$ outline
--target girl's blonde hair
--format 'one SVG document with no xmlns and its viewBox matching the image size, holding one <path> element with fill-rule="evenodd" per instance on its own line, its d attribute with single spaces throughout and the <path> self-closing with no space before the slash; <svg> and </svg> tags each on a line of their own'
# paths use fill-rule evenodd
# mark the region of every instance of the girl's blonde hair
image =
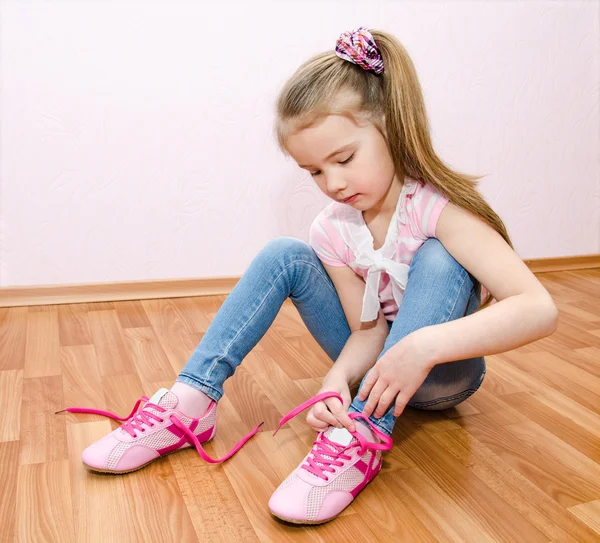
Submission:
<svg viewBox="0 0 600 543">
<path fill-rule="evenodd" d="M 447 166 L 436 154 L 432 146 L 429 126 L 422 91 L 413 62 L 402 44 L 391 34 L 378 30 L 370 30 L 383 59 L 384 72 L 379 76 L 337 56 L 333 49 L 316 55 L 301 65 L 283 87 L 276 102 L 275 133 L 279 147 L 285 155 L 289 155 L 285 143 L 289 134 L 314 125 L 328 115 L 336 114 L 346 116 L 357 125 L 359 117 L 372 123 L 385 138 L 398 175 L 409 177 L 429 183 L 450 201 L 480 218 L 497 231 L 511 247 L 513 246 L 503 222 L 487 203 L 476 187 L 481 177 L 457 172 Z M 488 294 L 480 309 L 488 306 L 493 297 Z"/>
</svg>

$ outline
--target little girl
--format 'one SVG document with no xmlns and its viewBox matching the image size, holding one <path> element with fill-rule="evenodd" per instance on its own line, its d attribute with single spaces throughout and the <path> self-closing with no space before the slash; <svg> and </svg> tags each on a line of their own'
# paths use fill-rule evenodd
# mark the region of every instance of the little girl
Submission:
<svg viewBox="0 0 600 543">
<path fill-rule="evenodd" d="M 169 453 L 192 446 L 209 462 L 220 462 L 230 457 L 258 430 L 258 426 L 227 455 L 217 461 L 207 456 L 201 445 L 215 436 L 217 405 L 223 394 L 223 385 L 266 332 L 289 296 L 308 329 L 334 363 L 324 379 L 319 393 L 284 417 L 280 425 L 312 405 L 306 422 L 318 432 L 313 448 L 269 499 L 272 514 L 293 523 L 323 523 L 339 515 L 380 470 L 382 451 L 391 449 L 394 422 L 406 406 L 437 411 L 458 405 L 478 390 L 486 372 L 485 355 L 510 350 L 554 332 L 558 313 L 551 297 L 514 251 L 503 223 L 475 188 L 477 178 L 453 171 L 439 159 L 432 147 L 422 92 L 412 61 L 401 44 L 389 33 L 361 28 L 340 35 L 334 50 L 319 54 L 304 63 L 284 86 L 277 101 L 276 135 L 281 149 L 310 173 L 320 190 L 333 200 L 311 223 L 309 244 L 286 236 L 271 241 L 261 250 L 223 304 L 171 389 L 159 389 L 150 399 L 143 397 L 125 419 L 103 411 L 73 408 L 69 411 L 99 413 L 125 421 L 123 425 L 83 451 L 82 460 L 92 470 L 114 473 L 132 472 Z M 350 389 L 362 380 L 358 395 L 351 400 Z M 480 307 L 482 284 L 489 293 Z"/>
</svg>

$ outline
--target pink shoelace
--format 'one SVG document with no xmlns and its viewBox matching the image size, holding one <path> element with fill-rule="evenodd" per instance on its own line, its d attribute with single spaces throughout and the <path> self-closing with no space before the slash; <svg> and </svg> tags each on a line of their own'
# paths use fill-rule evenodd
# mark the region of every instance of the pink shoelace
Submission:
<svg viewBox="0 0 600 543">
<path fill-rule="evenodd" d="M 360 413 L 350 412 L 349 417 L 353 419 L 361 418 L 369 425 L 373 433 L 380 439 L 381 443 L 367 441 L 359 432 L 350 432 L 359 442 L 348 447 L 332 442 L 321 431 L 317 439 L 313 444 L 312 456 L 301 467 L 321 478 L 328 480 L 326 473 L 335 471 L 334 466 L 343 466 L 342 460 L 349 460 L 350 456 L 344 453 L 348 448 L 360 446 L 360 457 L 368 450 L 391 450 L 393 443 L 392 439 L 381 431 L 366 417 Z M 121 417 L 111 412 L 94 408 L 70 407 L 55 413 L 56 414 L 64 412 L 94 414 L 107 417 L 119 421 L 124 421 L 120 428 L 136 438 L 138 432 L 145 432 L 145 426 L 154 427 L 154 421 L 165 422 L 159 415 L 145 409 L 151 407 L 160 413 L 167 411 L 160 406 L 150 403 L 148 397 L 142 396 L 135 404 L 130 414 L 126 417 Z M 264 422 L 258 425 L 235 445 L 232 450 L 220 459 L 214 459 L 207 455 L 195 434 L 182 422 L 175 415 L 170 415 L 170 421 L 183 432 L 202 458 L 209 463 L 220 463 L 230 458 L 241 449 L 244 444 L 256 434 Z M 311 398 L 288 413 L 280 420 L 278 428 L 274 431 L 273 436 L 277 433 L 282 426 L 301 412 L 322 400 L 333 397 L 343 401 L 340 395 L 334 392 L 324 392 Z M 137 411 L 143 401 L 145 405 Z"/>
<path fill-rule="evenodd" d="M 145 409 L 151 407 L 160 413 L 166 412 L 166 410 L 160 406 L 149 402 L 149 398 L 143 395 L 136 403 L 130 414 L 126 417 L 121 417 L 111 412 L 92 408 L 74 407 L 70 407 L 55 413 L 56 414 L 64 412 L 94 414 L 107 417 L 119 421 L 125 421 L 120 428 L 128 433 L 133 437 L 137 437 L 137 432 L 145 432 L 145 426 L 154 427 L 153 420 L 164 423 L 164 419 L 151 411 Z M 264 423 L 263 421 L 258 425 L 246 436 L 235 445 L 232 450 L 220 459 L 214 459 L 206 454 L 201 444 L 194 433 L 182 422 L 174 415 L 170 415 L 170 421 L 186 435 L 190 443 L 194 445 L 198 453 L 206 462 L 213 463 L 220 463 L 228 459 L 240 450 L 245 443 L 257 433 L 259 429 Z M 139 405 L 145 401 L 145 405 L 138 411 Z"/>
<path fill-rule="evenodd" d="M 346 446 L 332 442 L 321 431 L 313 444 L 312 454 L 307 458 L 307 462 L 300 467 L 322 479 L 328 480 L 327 472 L 334 472 L 336 467 L 344 466 L 343 460 L 351 460 L 350 456 L 344 453 L 354 447 L 360 447 L 359 456 L 363 455 L 368 450 L 390 450 L 393 445 L 392 439 L 381 431 L 366 417 L 362 413 L 354 412 L 348 412 L 349 417 L 353 419 L 363 419 L 369 426 L 374 434 L 380 439 L 382 443 L 370 442 L 358 432 L 350 432 L 352 436 L 356 438 L 359 442 Z M 343 402 L 341 396 L 335 392 L 323 392 L 308 400 L 291 411 L 283 417 L 273 435 L 277 433 L 281 426 L 304 410 L 318 402 L 331 397 L 335 397 Z"/>
</svg>

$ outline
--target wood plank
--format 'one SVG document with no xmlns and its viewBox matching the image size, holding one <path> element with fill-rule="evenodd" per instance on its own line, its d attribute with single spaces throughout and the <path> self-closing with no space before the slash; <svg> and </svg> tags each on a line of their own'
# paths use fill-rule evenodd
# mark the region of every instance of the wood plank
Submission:
<svg viewBox="0 0 600 543">
<path fill-rule="evenodd" d="M 569 508 L 570 511 L 589 526 L 600 537 L 600 499 L 589 503 L 579 505 Z"/>
<path fill-rule="evenodd" d="M 541 363 L 536 364 L 526 355 L 515 356 L 511 353 L 504 353 L 495 356 L 530 375 L 531 377 L 579 403 L 588 409 L 596 413 L 600 414 L 600 396 L 592 392 L 588 389 L 574 382 Z"/>
<path fill-rule="evenodd" d="M 468 398 L 467 402 L 475 406 L 480 413 L 487 415 L 488 419 L 496 425 L 502 426 L 526 420 L 525 416 L 517 410 L 513 408 L 504 401 L 505 396 L 499 397 L 494 395 L 482 386 L 475 394 Z"/>
<path fill-rule="evenodd" d="M 518 393 L 505 396 L 504 400 L 520 412 L 526 415 L 529 421 L 534 422 L 541 426 L 582 453 L 595 462 L 600 462 L 600 439 L 577 424 L 548 407 L 531 395 L 526 393 Z M 600 423 L 600 416 L 597 421 Z"/>
<path fill-rule="evenodd" d="M 89 322 L 88 313 L 89 309 L 87 304 L 65 304 L 58 306 L 59 334 L 59 342 L 61 346 L 74 346 L 92 344 L 93 340 Z"/>
<path fill-rule="evenodd" d="M 356 514 L 343 516 L 338 517 L 339 521 L 326 523 L 313 528 L 314 530 L 324 542 L 338 541 L 364 543 L 372 542 L 377 543 L 383 541 L 384 533 L 373 525 L 372 516 L 368 521 Z M 393 541 L 399 542 L 406 541 L 406 542 L 415 541 L 424 542 L 437 540 L 431 539 L 427 539 L 426 532 L 420 529 L 411 521 L 409 527 L 395 532 Z M 401 532 L 411 534 L 417 534 L 422 537 L 419 539 L 402 539 L 398 537 Z"/>
<path fill-rule="evenodd" d="M 176 298 L 171 300 L 171 302 L 180 314 L 185 316 L 191 330 L 196 333 L 204 334 L 210 325 L 216 313 L 222 304 L 220 297 L 212 296 L 214 297 L 196 297 Z M 206 303 L 211 299 L 213 303 Z M 212 315 L 209 317 L 209 312 Z"/>
<path fill-rule="evenodd" d="M 520 383 L 523 387 L 528 389 L 529 393 L 538 401 L 582 427 L 594 435 L 600 437 L 600 416 L 573 400 L 557 391 L 553 388 L 539 381 L 508 363 L 498 359 L 496 363 L 497 368 L 490 368 L 490 371 L 499 371 L 506 375 L 511 381 Z"/>
<path fill-rule="evenodd" d="M 0 371 L 15 369 L 23 369 L 25 364 L 26 335 L 27 329 L 27 319 L 28 313 L 27 308 L 0 308 Z"/>
<path fill-rule="evenodd" d="M 567 507 L 594 500 L 600 495 L 600 484 L 564 465 L 562 459 L 549 454 L 545 451 L 540 452 L 526 443 L 519 437 L 505 426 L 496 425 L 484 414 L 467 416 L 462 419 L 455 419 L 465 430 L 499 457 L 506 463 L 530 481 L 562 506 Z"/>
<path fill-rule="evenodd" d="M 244 542 L 259 542 L 247 517 L 243 507 L 236 495 L 222 467 L 209 465 L 200 461 L 195 449 L 170 455 L 169 460 L 178 483 L 181 494 L 188 511 L 199 541 L 209 541 L 217 543 Z"/>
<path fill-rule="evenodd" d="M 344 519 L 344 524 L 356 519 L 354 523 L 357 527 L 355 534 L 364 533 L 370 537 L 375 537 L 374 541 L 416 541 L 425 543 L 429 542 L 434 543 L 438 541 L 430 529 L 430 524 L 421 520 L 413 510 L 412 506 L 406 503 L 398 497 L 398 486 L 394 484 L 392 477 L 381 471 L 355 499 L 355 510 L 357 514 Z M 414 470 L 398 470 L 395 475 L 404 481 L 406 473 Z M 339 529 L 337 526 L 329 525 L 332 529 L 332 541 Z"/>
<path fill-rule="evenodd" d="M 469 470 L 453 457 L 443 452 L 432 436 L 405 425 L 396 425 L 394 433 L 400 436 L 403 449 L 416 465 L 422 471 L 468 515 L 481 531 L 496 540 L 519 543 L 523 541 L 534 542 L 534 541 L 547 542 L 547 537 L 508 503 L 503 500 Z M 396 471 L 390 474 L 397 478 L 400 472 Z M 485 415 L 474 415 L 468 418 L 482 417 Z M 509 524 L 504 521 L 508 518 L 512 519 Z"/>
<path fill-rule="evenodd" d="M 102 382 L 98 367 L 95 348 L 91 345 L 81 345 L 61 348 L 61 359 L 63 394 L 63 403 L 60 410 L 70 407 L 85 407 L 106 410 L 106 403 L 104 397 Z M 65 412 L 59 415 L 65 418 L 66 424 L 86 422 L 105 419 L 97 415 Z"/>
<path fill-rule="evenodd" d="M 45 311 L 36 311 L 32 308 L 29 309 L 27 317 L 27 330 L 24 374 L 24 378 L 29 378 L 60 375 L 59 329 L 57 308 L 55 307 Z"/>
<path fill-rule="evenodd" d="M 452 499 L 423 471 L 417 468 L 377 475 L 377 480 L 381 481 L 386 488 L 395 506 L 398 500 L 417 518 L 438 541 L 463 543 L 467 541 L 490 542 L 495 541 L 478 522 L 474 519 Z"/>
<path fill-rule="evenodd" d="M 66 424 L 64 416 L 55 413 L 63 408 L 62 380 L 59 376 L 25 379 L 23 383 L 23 397 L 21 409 L 20 464 L 27 464 L 46 463 L 50 461 L 68 459 L 66 436 Z"/>
<path fill-rule="evenodd" d="M 99 370 L 101 376 L 127 375 L 135 372 L 134 366 L 131 360 L 127 349 L 125 345 L 125 340 L 120 323 L 114 310 L 104 310 L 100 311 L 89 311 L 89 317 L 90 325 L 97 357 Z"/>
<path fill-rule="evenodd" d="M 137 374 L 129 375 L 107 376 L 101 378 L 105 401 L 107 410 L 124 417 L 130 413 L 138 399 L 145 395 L 148 397 L 156 391 L 152 390 L 145 390 Z"/>
<path fill-rule="evenodd" d="M 72 497 L 73 517 L 75 541 L 123 541 L 132 542 L 143 541 L 132 521 L 134 514 L 129 504 L 123 476 L 110 476 L 94 473 L 86 469 L 81 460 L 81 453 L 89 445 L 98 440 L 111 431 L 111 426 L 108 420 L 68 425 L 67 430 L 69 449 L 69 461 L 70 489 L 64 493 Z"/>
<path fill-rule="evenodd" d="M 143 300 L 142 304 L 146 313 L 166 355 L 174 371 L 178 375 L 195 350 L 203 335 L 195 331 L 193 322 L 173 304 L 158 300 Z"/>
<path fill-rule="evenodd" d="M 70 491 L 69 464 L 68 460 L 58 460 L 37 464 L 23 465 L 19 466 L 17 492 L 17 512 L 16 529 L 18 541 L 40 541 L 75 542 L 75 538 Z"/>
<path fill-rule="evenodd" d="M 265 422 L 260 430 L 273 432 L 277 427 L 280 420 L 283 414 L 278 411 L 268 397 L 259 386 L 257 381 L 244 367 L 240 366 L 236 371 L 233 377 L 227 380 L 224 387 L 225 392 L 234 409 L 239 413 L 243 413 L 243 418 L 253 426 L 255 426 L 261 422 Z"/>
<path fill-rule="evenodd" d="M 507 378 L 500 372 L 494 371 L 495 364 L 498 358 L 493 356 L 486 357 L 486 374 L 482 386 L 482 387 L 496 397 L 501 397 L 509 394 L 513 394 L 519 392 L 526 392 L 529 390 L 521 383 L 515 382 Z"/>
<path fill-rule="evenodd" d="M 142 470 L 129 474 L 122 479 L 129 507 L 132 512 L 131 522 L 138 538 L 143 541 L 153 541 L 160 538 L 160 541 L 178 543 L 182 541 L 192 541 L 196 540 L 194 528 L 169 461 L 165 458 L 156 461 L 147 466 Z"/>
<path fill-rule="evenodd" d="M 261 341 L 261 346 L 273 359 L 277 360 L 290 379 L 296 380 L 309 378 L 317 376 L 322 377 L 326 375 L 333 363 L 311 336 L 300 339 L 281 336 L 273 326 L 265 335 Z"/>
<path fill-rule="evenodd" d="M 21 428 L 20 424 L 23 382 L 23 370 L 8 370 L 6 371 L 0 371 L 0 412 L 2 415 L 0 418 L 0 442 L 6 442 L 20 440 Z"/>
<path fill-rule="evenodd" d="M 553 346 L 544 345 L 542 352 L 553 354 L 563 360 L 565 364 L 570 364 L 591 374 L 600 379 L 600 350 L 596 347 L 589 347 L 577 349 L 570 349 L 558 344 L 551 345 Z"/>
<path fill-rule="evenodd" d="M 159 340 L 151 327 L 133 327 L 123 329 L 126 348 L 139 376 L 143 383 L 158 381 L 174 381 L 177 376 L 166 355 Z"/>
<path fill-rule="evenodd" d="M 129 301 L 122 301 L 112 302 L 121 325 L 124 328 L 149 327 L 151 326 L 150 322 L 142 304 L 139 300 L 133 300 Z"/>
<path fill-rule="evenodd" d="M 571 470 L 583 479 L 590 478 L 596 487 L 600 487 L 600 465 L 552 433 L 533 421 L 529 421 L 512 425 L 506 427 L 509 431 L 524 443 L 528 445 L 531 450 L 535 451 L 541 455 L 550 456 L 559 461 L 565 467 Z"/>
<path fill-rule="evenodd" d="M 468 433 L 462 430 L 436 433 L 433 438 L 460 462 L 467 467 L 502 498 L 509 503 L 549 538 L 558 542 L 580 543 L 594 541 L 594 535 L 586 526 L 579 522 L 554 500 L 548 496 L 532 483 Z"/>
<path fill-rule="evenodd" d="M 10 442 L 0 442 L 0 479 L 3 483 L 2 494 L 2 499 L 0 499 L 0 525 L 2 529 L 0 533 L 0 541 L 15 541 L 15 535 L 17 479 L 18 471 L 19 441 L 12 441 Z"/>
</svg>

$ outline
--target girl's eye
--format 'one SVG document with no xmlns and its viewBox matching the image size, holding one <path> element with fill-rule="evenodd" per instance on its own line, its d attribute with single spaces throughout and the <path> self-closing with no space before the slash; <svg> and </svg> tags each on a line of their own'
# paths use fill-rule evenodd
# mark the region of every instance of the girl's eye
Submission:
<svg viewBox="0 0 600 543">
<path fill-rule="evenodd" d="M 350 162 L 353 158 L 354 156 L 354 152 L 349 158 L 344 161 L 338 163 L 342 164 L 346 164 Z M 319 171 L 312 173 L 311 171 L 310 175 L 314 177 L 321 173 Z"/>
</svg>

